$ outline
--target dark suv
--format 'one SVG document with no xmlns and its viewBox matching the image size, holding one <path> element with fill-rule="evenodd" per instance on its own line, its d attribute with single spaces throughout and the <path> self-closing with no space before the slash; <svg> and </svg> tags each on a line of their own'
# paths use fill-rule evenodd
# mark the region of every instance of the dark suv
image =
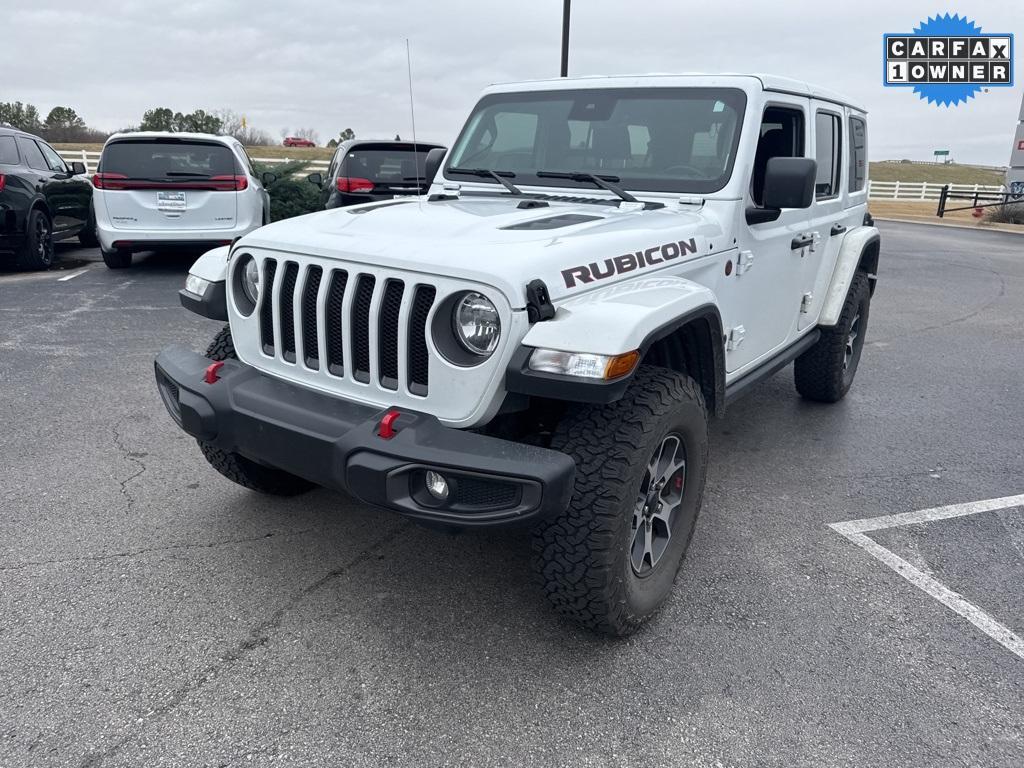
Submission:
<svg viewBox="0 0 1024 768">
<path fill-rule="evenodd" d="M 429 143 L 393 141 L 349 140 L 339 145 L 325 174 L 313 173 L 307 178 L 321 188 L 321 204 L 326 209 L 390 199 L 398 195 L 424 194 L 429 184 L 425 183 L 424 165 L 427 153 L 441 145 Z"/>
<path fill-rule="evenodd" d="M 84 246 L 96 246 L 95 231 L 90 219 L 92 187 L 85 175 L 87 168 L 80 162 L 66 163 L 50 145 L 38 137 L 10 128 L 0 127 L 0 254 L 12 258 L 16 266 L 29 269 L 47 269 L 53 261 L 54 242 L 77 235 Z"/>
</svg>

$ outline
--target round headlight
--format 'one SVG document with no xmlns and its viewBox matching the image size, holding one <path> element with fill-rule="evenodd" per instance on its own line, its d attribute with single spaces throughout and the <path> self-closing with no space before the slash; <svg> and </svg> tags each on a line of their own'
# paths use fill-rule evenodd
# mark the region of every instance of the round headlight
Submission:
<svg viewBox="0 0 1024 768">
<path fill-rule="evenodd" d="M 242 269 L 242 288 L 246 296 L 254 305 L 258 303 L 260 288 L 260 280 L 258 264 L 252 257 L 247 257 L 247 260 Z"/>
<path fill-rule="evenodd" d="M 478 292 L 469 292 L 459 300 L 454 309 L 453 322 L 456 337 L 465 349 L 476 355 L 488 356 L 496 349 L 500 335 L 500 321 L 497 309 L 491 301 Z"/>
</svg>

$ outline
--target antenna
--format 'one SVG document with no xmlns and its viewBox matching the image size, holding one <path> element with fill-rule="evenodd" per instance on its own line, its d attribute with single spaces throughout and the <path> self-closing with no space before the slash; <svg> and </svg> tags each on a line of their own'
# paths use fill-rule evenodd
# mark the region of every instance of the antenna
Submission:
<svg viewBox="0 0 1024 768">
<path fill-rule="evenodd" d="M 415 170 L 415 179 L 418 190 L 421 186 L 421 180 L 416 131 L 414 103 L 411 64 L 411 56 L 409 39 L 406 38 L 407 65 L 410 106 L 410 111 L 412 127 L 412 135 Z"/>
</svg>

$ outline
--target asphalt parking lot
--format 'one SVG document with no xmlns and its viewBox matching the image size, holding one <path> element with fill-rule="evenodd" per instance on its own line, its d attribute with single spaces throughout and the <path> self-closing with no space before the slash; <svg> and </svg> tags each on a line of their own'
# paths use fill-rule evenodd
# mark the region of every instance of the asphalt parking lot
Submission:
<svg viewBox="0 0 1024 768">
<path fill-rule="evenodd" d="M 595 638 L 556 618 L 531 580 L 527 537 L 521 533 L 444 535 L 323 491 L 284 501 L 254 495 L 220 478 L 164 412 L 153 383 L 152 358 L 163 345 L 180 341 L 202 349 L 220 325 L 185 312 L 176 300 L 189 260 L 151 256 L 125 272 L 108 271 L 93 250 L 61 249 L 62 272 L 0 275 L 0 611 L 0 766 L 394 765 L 1003 766 L 1024 764 L 1024 658 L 831 527 L 833 523 L 1024 494 L 1024 237 L 882 222 L 883 251 L 868 340 L 852 394 L 836 407 L 799 401 L 787 367 L 713 424 L 712 459 L 704 509 L 674 596 L 662 615 L 626 642 Z M 866 535 L 1018 637 L 1024 633 L 1024 501 L 996 509 L 879 529 Z"/>
</svg>

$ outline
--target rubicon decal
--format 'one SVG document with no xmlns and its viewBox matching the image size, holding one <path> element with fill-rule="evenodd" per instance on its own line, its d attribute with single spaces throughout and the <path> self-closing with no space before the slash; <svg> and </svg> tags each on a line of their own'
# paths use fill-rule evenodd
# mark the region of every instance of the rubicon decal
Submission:
<svg viewBox="0 0 1024 768">
<path fill-rule="evenodd" d="M 941 106 L 955 106 L 972 98 L 984 88 L 1013 85 L 1013 35 L 1009 33 L 982 33 L 981 28 L 965 17 L 945 15 L 927 19 L 910 33 L 889 33 L 883 35 L 884 85 L 888 87 L 910 86 L 923 99 Z"/>
<path fill-rule="evenodd" d="M 561 272 L 567 288 L 573 288 L 580 284 L 585 284 L 666 262 L 698 252 L 695 237 L 685 241 L 676 241 L 605 259 L 600 263 L 596 262 L 567 269 Z"/>
</svg>

